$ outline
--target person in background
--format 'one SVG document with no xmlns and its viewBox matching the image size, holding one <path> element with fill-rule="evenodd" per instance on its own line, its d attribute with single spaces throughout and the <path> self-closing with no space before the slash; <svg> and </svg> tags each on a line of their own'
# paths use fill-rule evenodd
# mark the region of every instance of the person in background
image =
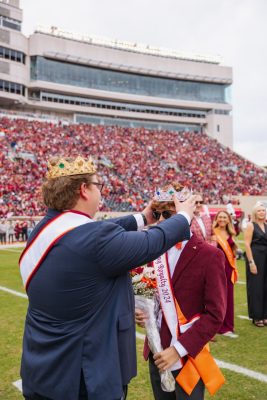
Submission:
<svg viewBox="0 0 267 400">
<path fill-rule="evenodd" d="M 235 213 L 233 214 L 231 214 L 232 223 L 235 231 L 235 236 L 237 237 L 240 233 L 241 228 L 240 227 L 240 223 Z"/>
<path fill-rule="evenodd" d="M 36 225 L 34 220 L 32 219 L 31 218 L 28 222 L 28 226 L 27 233 L 29 237 L 32 232 L 35 226 Z"/>
<path fill-rule="evenodd" d="M 14 230 L 15 232 L 15 239 L 18 241 L 20 241 L 22 237 L 21 234 L 22 236 L 22 226 L 20 221 L 18 219 L 15 224 Z"/>
<path fill-rule="evenodd" d="M 23 220 L 21 223 L 22 231 L 21 230 L 22 241 L 27 241 L 28 237 L 28 224 L 27 220 Z"/>
<path fill-rule="evenodd" d="M 248 222 L 244 234 L 246 257 L 246 269 L 247 289 L 248 313 L 253 322 L 256 327 L 262 327 L 267 326 L 267 235 L 266 214 L 266 207 L 261 203 L 256 203 L 252 211 L 252 222 Z"/>
<path fill-rule="evenodd" d="M 7 221 L 5 219 L 1 219 L 3 220 L 0 220 L 0 243 L 2 244 L 6 244 L 7 242 Z"/>
<path fill-rule="evenodd" d="M 99 206 L 103 184 L 97 174 L 94 162 L 78 156 L 74 159 L 58 157 L 49 161 L 46 179 L 42 187 L 43 200 L 48 208 L 47 214 L 34 229 L 20 258 L 20 270 L 29 300 L 24 332 L 21 371 L 23 395 L 28 400 L 80 400 L 84 399 L 105 400 L 125 399 L 127 394 L 127 385 L 136 374 L 136 345 L 134 315 L 134 299 L 129 271 L 136 265 L 141 265 L 158 257 L 179 241 L 190 238 L 189 226 L 195 205 L 193 196 L 183 203 L 174 198 L 176 213 L 167 221 L 146 231 L 135 232 L 143 229 L 145 224 L 155 223 L 150 204 L 141 213 L 107 221 L 93 221 Z"/>
<path fill-rule="evenodd" d="M 213 231 L 212 226 L 212 222 L 210 216 L 203 212 L 203 204 L 204 206 L 203 196 L 200 194 L 195 194 L 196 198 L 195 202 L 196 206 L 190 228 L 192 233 L 194 233 L 200 240 L 204 240 L 208 243 L 213 244 L 211 245 L 216 245 L 216 241 L 214 241 Z"/>
<path fill-rule="evenodd" d="M 9 220 L 8 223 L 7 228 L 7 232 L 8 242 L 9 244 L 14 242 L 15 240 L 15 232 L 14 225 L 15 227 L 15 222 L 11 220 Z"/>
<path fill-rule="evenodd" d="M 218 247 L 224 252 L 225 256 L 225 270 L 227 281 L 227 306 L 225 318 L 221 327 L 218 333 L 234 338 L 238 337 L 238 335 L 234 333 L 234 284 L 236 283 L 238 275 L 236 265 L 236 251 L 237 247 L 234 240 L 235 235 L 235 231 L 232 222 L 230 214 L 226 211 L 222 210 L 217 213 L 214 220 L 213 227 Z"/>
<path fill-rule="evenodd" d="M 245 216 L 242 220 L 241 225 L 241 230 L 244 232 L 247 227 L 248 223 L 251 222 L 251 214 L 248 214 L 246 218 Z"/>
<path fill-rule="evenodd" d="M 226 210 L 231 217 L 234 216 L 235 216 L 235 212 L 231 199 L 228 199 L 226 206 Z"/>
</svg>

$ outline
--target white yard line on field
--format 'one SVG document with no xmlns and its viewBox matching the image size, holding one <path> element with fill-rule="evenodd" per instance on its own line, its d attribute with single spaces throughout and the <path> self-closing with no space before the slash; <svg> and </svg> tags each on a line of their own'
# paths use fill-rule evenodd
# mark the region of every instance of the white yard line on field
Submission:
<svg viewBox="0 0 267 400">
<path fill-rule="evenodd" d="M 15 243 L 3 245 L 1 243 L 0 247 L 0 251 L 2 248 L 3 250 L 6 249 L 15 248 L 13 247 L 17 248 L 15 247 L 19 248 L 22 247 L 22 248 L 26 246 L 26 242 L 15 242 Z"/>
<path fill-rule="evenodd" d="M 258 372 L 233 364 L 229 363 L 216 359 L 216 362 L 220 368 L 227 369 L 232 371 L 249 377 L 257 380 L 263 382 L 267 383 L 267 375 Z M 136 332 L 136 337 L 139 339 L 143 340 L 145 339 L 145 335 L 138 332 Z"/>
<path fill-rule="evenodd" d="M 239 281 L 239 279 L 236 283 L 243 285 L 246 285 L 246 282 L 244 281 Z"/>
<path fill-rule="evenodd" d="M 18 380 L 14 382 L 13 381 L 13 386 L 15 386 L 21 393 L 22 391 L 22 380 L 20 380 L 22 379 Z"/>
<path fill-rule="evenodd" d="M 9 248 L 1 248 L 0 250 L 3 251 L 7 252 L 20 253 L 22 252 L 22 250 L 18 250 Z"/>
<path fill-rule="evenodd" d="M 144 341 L 145 339 L 145 335 L 140 333 L 137 331 L 136 332 L 136 336 L 139 340 L 140 339 Z"/>
<path fill-rule="evenodd" d="M 19 297 L 26 298 L 27 300 L 28 296 L 25 294 L 11 289 L 1 286 L 0 285 L 0 290 L 1 290 L 14 295 Z"/>
<path fill-rule="evenodd" d="M 241 319 L 249 320 L 251 319 L 247 316 L 241 315 L 237 315 L 237 317 Z"/>
<path fill-rule="evenodd" d="M 215 358 L 216 362 L 220 368 L 227 369 L 232 371 L 249 377 L 257 380 L 263 382 L 267 383 L 267 375 L 261 373 L 233 364 L 229 363 L 216 359 Z"/>
</svg>

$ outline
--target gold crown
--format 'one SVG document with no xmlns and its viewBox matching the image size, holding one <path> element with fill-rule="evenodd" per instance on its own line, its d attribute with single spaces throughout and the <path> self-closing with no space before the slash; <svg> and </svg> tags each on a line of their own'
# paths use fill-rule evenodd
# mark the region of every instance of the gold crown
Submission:
<svg viewBox="0 0 267 400">
<path fill-rule="evenodd" d="M 50 160 L 47 167 L 48 169 L 46 176 L 47 179 L 52 179 L 65 176 L 69 176 L 83 174 L 96 174 L 96 168 L 93 161 L 91 157 L 87 160 L 79 156 L 74 160 L 68 160 L 64 158 L 60 158 L 54 162 Z"/>
</svg>

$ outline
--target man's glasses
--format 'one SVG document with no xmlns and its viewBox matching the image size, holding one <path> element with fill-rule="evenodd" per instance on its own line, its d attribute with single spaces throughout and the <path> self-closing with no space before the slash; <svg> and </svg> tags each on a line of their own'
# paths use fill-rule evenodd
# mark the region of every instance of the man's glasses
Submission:
<svg viewBox="0 0 267 400">
<path fill-rule="evenodd" d="M 202 201 L 195 201 L 195 204 L 204 204 L 204 203 L 203 199 Z"/>
<path fill-rule="evenodd" d="M 161 215 L 162 215 L 164 219 L 168 219 L 169 218 L 176 213 L 174 212 L 176 211 L 165 210 L 161 212 L 159 211 L 153 211 L 153 218 L 157 220 L 158 221 L 160 219 Z"/>
<path fill-rule="evenodd" d="M 91 182 L 91 184 L 93 184 L 97 186 L 98 186 L 98 187 L 100 191 L 101 192 L 102 192 L 104 185 L 104 183 L 95 182 Z"/>
</svg>

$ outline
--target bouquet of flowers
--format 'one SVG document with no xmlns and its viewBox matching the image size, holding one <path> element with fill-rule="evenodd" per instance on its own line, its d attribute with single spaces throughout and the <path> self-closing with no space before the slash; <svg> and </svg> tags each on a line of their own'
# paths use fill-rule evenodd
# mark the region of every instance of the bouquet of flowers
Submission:
<svg viewBox="0 0 267 400">
<path fill-rule="evenodd" d="M 132 271 L 132 282 L 135 295 L 135 306 L 140 309 L 146 314 L 147 318 L 145 321 L 145 327 L 148 340 L 149 346 L 153 354 L 160 352 L 162 348 L 157 320 L 157 316 L 159 311 L 159 301 L 157 297 L 156 280 L 153 266 L 146 265 L 138 268 Z M 167 392 L 171 392 L 175 390 L 175 381 L 171 371 L 160 372 L 162 390 Z"/>
</svg>

